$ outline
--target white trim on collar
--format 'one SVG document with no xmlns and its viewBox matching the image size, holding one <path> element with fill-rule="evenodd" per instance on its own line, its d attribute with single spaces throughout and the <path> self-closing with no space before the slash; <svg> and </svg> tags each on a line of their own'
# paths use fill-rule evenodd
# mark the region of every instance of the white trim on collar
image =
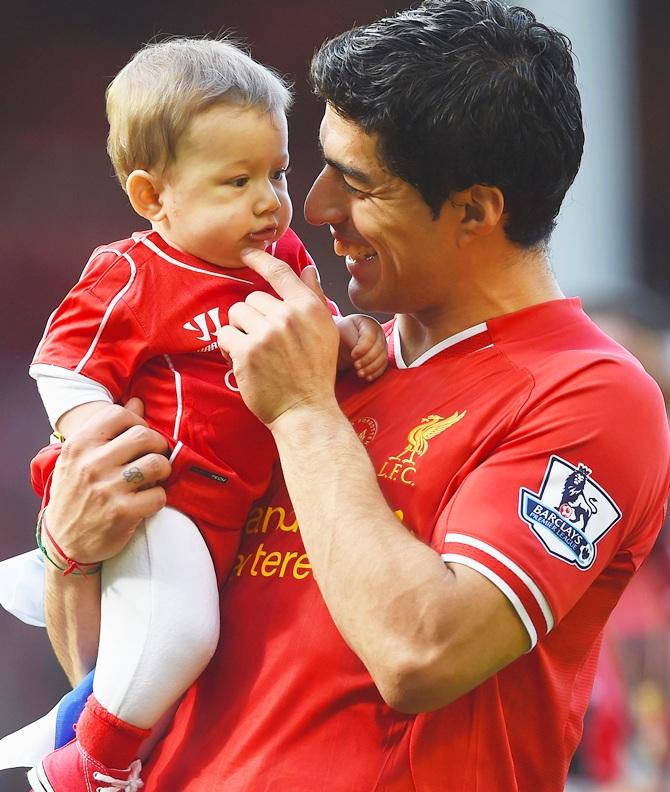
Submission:
<svg viewBox="0 0 670 792">
<path fill-rule="evenodd" d="M 398 369 L 414 368 L 420 366 L 428 360 L 446 349 L 459 343 L 460 342 L 484 332 L 488 329 L 486 321 L 472 327 L 459 332 L 439 342 L 421 355 L 410 364 L 406 364 L 402 356 L 400 335 L 398 322 L 396 317 L 393 326 L 393 343 L 395 363 Z"/>
<path fill-rule="evenodd" d="M 238 278 L 224 273 L 213 272 L 208 270 L 199 268 L 178 260 L 166 253 L 151 240 L 144 236 L 140 241 L 153 252 L 166 261 L 178 267 L 200 273 L 209 275 L 220 278 L 227 279 L 251 285 L 255 285 L 253 282 L 242 278 Z"/>
</svg>

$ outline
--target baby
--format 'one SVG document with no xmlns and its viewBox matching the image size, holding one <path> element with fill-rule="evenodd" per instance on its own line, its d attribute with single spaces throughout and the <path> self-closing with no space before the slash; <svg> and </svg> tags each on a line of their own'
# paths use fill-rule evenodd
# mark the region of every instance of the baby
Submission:
<svg viewBox="0 0 670 792">
<path fill-rule="evenodd" d="M 103 564 L 101 634 L 93 691 L 77 724 L 76 739 L 44 758 L 28 775 L 35 792 L 81 792 L 98 787 L 134 790 L 141 788 L 139 748 L 157 722 L 205 668 L 218 644 L 218 583 L 225 578 L 236 556 L 241 527 L 250 507 L 267 486 L 277 454 L 269 432 L 243 405 L 230 366 L 217 349 L 216 331 L 227 322 L 227 310 L 255 290 L 273 293 L 268 284 L 241 262 L 240 252 L 248 247 L 266 248 L 299 273 L 314 263 L 289 225 L 292 212 L 286 181 L 289 165 L 286 113 L 292 98 L 284 81 L 228 41 L 177 39 L 147 46 L 133 57 L 107 88 L 108 149 L 116 173 L 134 209 L 152 228 L 95 249 L 78 282 L 50 318 L 31 367 L 56 436 L 67 437 L 104 405 L 137 396 L 144 400 L 148 425 L 165 435 L 173 471 L 166 485 L 168 506 L 144 524 L 121 555 Z M 386 343 L 380 326 L 368 316 L 340 317 L 331 306 L 342 337 L 340 359 L 369 381 L 381 375 L 386 367 Z M 42 511 L 38 525 L 38 544 L 49 561 L 67 574 L 96 575 L 102 566 L 69 558 L 52 537 Z M 52 445 L 36 456 L 32 474 L 38 490 L 47 490 L 59 446 Z"/>
</svg>

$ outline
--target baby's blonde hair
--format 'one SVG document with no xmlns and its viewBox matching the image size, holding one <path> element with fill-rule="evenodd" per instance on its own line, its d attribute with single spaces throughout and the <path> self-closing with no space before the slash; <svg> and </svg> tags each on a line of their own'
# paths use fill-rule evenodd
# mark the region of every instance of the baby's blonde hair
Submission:
<svg viewBox="0 0 670 792">
<path fill-rule="evenodd" d="M 231 40 L 174 38 L 144 46 L 116 76 L 107 88 L 106 103 L 109 132 L 107 149 L 119 181 L 124 189 L 128 175 L 135 169 L 164 168 L 174 160 L 178 141 L 195 115 L 215 104 L 224 103 L 242 107 L 256 107 L 271 113 L 286 113 L 290 108 L 292 97 L 289 85 L 271 69 L 258 63 Z"/>
</svg>

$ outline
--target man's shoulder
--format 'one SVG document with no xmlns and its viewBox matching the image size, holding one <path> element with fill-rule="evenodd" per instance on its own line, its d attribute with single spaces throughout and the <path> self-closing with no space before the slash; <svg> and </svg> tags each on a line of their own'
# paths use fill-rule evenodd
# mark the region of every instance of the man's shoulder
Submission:
<svg viewBox="0 0 670 792">
<path fill-rule="evenodd" d="M 605 333 L 584 313 L 578 300 L 559 300 L 537 306 L 491 323 L 495 346 L 514 366 L 527 372 L 534 382 L 536 393 L 579 390 L 596 392 L 604 390 L 612 393 L 648 395 L 655 400 L 659 390 L 656 384 L 633 355 Z"/>
</svg>

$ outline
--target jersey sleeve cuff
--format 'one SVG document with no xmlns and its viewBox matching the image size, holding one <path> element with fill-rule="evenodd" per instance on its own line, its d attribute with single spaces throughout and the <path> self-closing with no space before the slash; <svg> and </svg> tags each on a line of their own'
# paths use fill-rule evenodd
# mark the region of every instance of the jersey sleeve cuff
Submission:
<svg viewBox="0 0 670 792">
<path fill-rule="evenodd" d="M 52 427 L 55 429 L 58 420 L 67 412 L 77 406 L 94 401 L 114 402 L 112 395 L 108 389 L 99 383 L 85 376 L 60 367 L 48 364 L 34 364 L 29 368 L 29 373 L 37 382 L 38 390 Z"/>
<path fill-rule="evenodd" d="M 512 605 L 528 634 L 530 641 L 529 651 L 533 649 L 539 639 L 551 631 L 554 625 L 554 618 L 548 601 L 536 583 L 519 565 L 496 548 L 479 539 L 462 534 L 447 533 L 442 557 L 445 562 L 462 564 L 480 573 L 496 586 Z"/>
</svg>

